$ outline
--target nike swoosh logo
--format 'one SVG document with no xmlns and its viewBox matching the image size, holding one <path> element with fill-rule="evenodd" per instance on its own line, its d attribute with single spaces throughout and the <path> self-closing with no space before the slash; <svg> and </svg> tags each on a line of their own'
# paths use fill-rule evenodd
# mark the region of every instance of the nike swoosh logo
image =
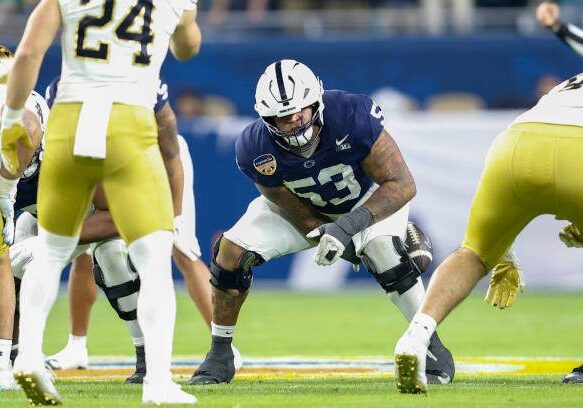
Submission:
<svg viewBox="0 0 583 408">
<path fill-rule="evenodd" d="M 345 137 L 344 137 L 341 139 L 340 140 L 336 139 L 336 142 L 335 140 L 337 146 L 339 146 L 343 144 L 349 136 L 349 134 L 346 134 Z"/>
</svg>

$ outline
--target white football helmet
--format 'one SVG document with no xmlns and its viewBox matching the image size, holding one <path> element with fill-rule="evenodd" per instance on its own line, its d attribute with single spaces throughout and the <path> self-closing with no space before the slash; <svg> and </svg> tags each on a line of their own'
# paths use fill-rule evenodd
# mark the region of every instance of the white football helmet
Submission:
<svg viewBox="0 0 583 408">
<path fill-rule="evenodd" d="M 11 52 L 8 48 L 0 44 L 0 84 L 3 84 L 7 82 L 8 74 L 13 64 L 14 60 L 13 54 Z"/>
<path fill-rule="evenodd" d="M 317 138 L 313 135 L 313 124 L 323 126 L 323 86 L 321 80 L 305 65 L 295 60 L 286 59 L 270 64 L 261 76 L 257 84 L 255 98 L 255 109 L 264 122 L 277 143 L 285 149 L 300 151 L 308 149 Z M 274 117 L 283 117 L 299 112 L 304 108 L 313 105 L 313 114 L 312 119 L 289 132 L 280 131 L 275 124 Z"/>
</svg>

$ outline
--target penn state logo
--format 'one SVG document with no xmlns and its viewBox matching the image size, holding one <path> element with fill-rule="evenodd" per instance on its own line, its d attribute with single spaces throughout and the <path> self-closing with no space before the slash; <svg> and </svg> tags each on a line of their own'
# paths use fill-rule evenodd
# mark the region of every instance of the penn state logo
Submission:
<svg viewBox="0 0 583 408">
<path fill-rule="evenodd" d="M 277 168 L 277 162 L 275 158 L 272 154 L 264 154 L 259 156 L 253 160 L 253 165 L 256 171 L 263 175 L 270 176 L 274 174 Z"/>
<path fill-rule="evenodd" d="M 315 162 L 315 161 L 310 159 L 310 160 L 305 161 L 303 164 L 304 167 L 306 168 L 310 168 L 314 167 L 316 163 Z"/>
</svg>

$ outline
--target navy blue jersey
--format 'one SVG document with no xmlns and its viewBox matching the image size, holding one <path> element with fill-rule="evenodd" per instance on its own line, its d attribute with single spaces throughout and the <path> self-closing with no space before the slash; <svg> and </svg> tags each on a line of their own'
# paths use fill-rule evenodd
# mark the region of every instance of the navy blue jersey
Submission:
<svg viewBox="0 0 583 408">
<path fill-rule="evenodd" d="M 168 86 L 162 77 L 159 80 L 159 85 L 157 95 L 157 99 L 156 103 L 154 107 L 154 112 L 158 112 L 165 104 L 168 100 Z M 45 99 L 50 109 L 54 102 L 57 93 L 60 76 L 54 78 L 46 89 L 45 94 Z"/>
<path fill-rule="evenodd" d="M 242 172 L 258 184 L 267 187 L 285 186 L 298 196 L 309 200 L 324 214 L 342 214 L 351 210 L 373 184 L 373 180 L 362 170 L 361 161 L 367 156 L 383 129 L 385 119 L 380 108 L 367 96 L 352 94 L 343 91 L 333 90 L 324 92 L 324 125 L 320 133 L 320 142 L 312 156 L 305 158 L 285 150 L 274 141 L 262 120 L 258 119 L 244 129 L 236 142 L 236 151 L 237 163 Z"/>
</svg>

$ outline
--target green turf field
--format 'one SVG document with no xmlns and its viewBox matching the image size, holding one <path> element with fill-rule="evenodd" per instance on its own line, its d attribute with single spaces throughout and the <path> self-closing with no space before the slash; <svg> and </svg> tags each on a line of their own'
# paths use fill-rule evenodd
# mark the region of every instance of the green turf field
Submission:
<svg viewBox="0 0 583 408">
<path fill-rule="evenodd" d="M 197 396 L 201 407 L 273 407 L 286 406 L 309 407 L 535 407 L 583 407 L 583 387 L 560 384 L 564 367 L 546 375 L 460 374 L 452 385 L 431 387 L 428 396 L 398 395 L 390 375 L 359 375 L 339 377 L 298 377 L 269 374 L 259 377 L 240 375 L 232 384 L 206 387 L 186 387 Z M 237 330 L 236 343 L 246 358 L 297 356 L 313 358 L 342 358 L 374 356 L 391 360 L 394 344 L 407 325 L 384 294 L 374 291 L 308 295 L 260 291 L 251 294 L 243 310 Z M 473 357 L 540 357 L 583 358 L 583 316 L 576 311 L 583 309 L 583 294 L 531 294 L 521 297 L 512 309 L 502 311 L 489 307 L 478 297 L 472 297 L 452 314 L 441 329 L 441 338 L 462 362 Z M 74 407 L 116 407 L 139 406 L 140 388 L 135 386 L 125 386 L 116 381 L 76 382 L 69 379 L 60 379 L 57 385 L 67 405 Z M 89 351 L 92 356 L 115 355 L 130 356 L 133 351 L 124 326 L 109 309 L 103 296 L 95 309 L 89 335 Z M 174 354 L 202 357 L 207 351 L 209 340 L 206 328 L 185 294 L 180 292 Z M 59 350 L 67 340 L 67 306 L 62 298 L 55 308 L 47 327 L 45 352 L 51 353 Z M 0 392 L 0 407 L 28 406 L 20 392 Z"/>
</svg>

